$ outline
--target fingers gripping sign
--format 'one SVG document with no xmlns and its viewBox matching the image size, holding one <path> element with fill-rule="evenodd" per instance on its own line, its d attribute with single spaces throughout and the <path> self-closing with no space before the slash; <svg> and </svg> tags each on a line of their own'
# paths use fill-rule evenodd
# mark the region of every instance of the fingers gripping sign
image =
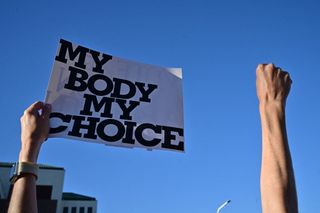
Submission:
<svg viewBox="0 0 320 213">
<path fill-rule="evenodd" d="M 20 161 L 35 162 L 40 148 L 43 141 L 47 138 L 49 130 L 49 117 L 51 110 L 51 106 L 39 101 L 34 103 L 24 111 L 24 113 L 20 120 L 21 124 L 21 140 L 22 146 L 20 156 Z"/>
</svg>

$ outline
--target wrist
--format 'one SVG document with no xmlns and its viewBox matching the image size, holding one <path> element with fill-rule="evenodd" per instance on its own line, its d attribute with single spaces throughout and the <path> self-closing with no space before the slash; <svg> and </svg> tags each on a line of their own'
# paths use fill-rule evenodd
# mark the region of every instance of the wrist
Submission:
<svg viewBox="0 0 320 213">
<path fill-rule="evenodd" d="M 285 102 L 283 101 L 260 101 L 259 104 L 259 109 L 261 114 L 267 113 L 278 114 L 284 114 L 285 110 Z"/>
<path fill-rule="evenodd" d="M 36 145 L 34 146 L 27 144 L 29 145 L 25 145 L 23 144 L 19 154 L 19 162 L 27 162 L 36 163 L 37 161 L 38 155 L 40 148 L 40 147 Z"/>
<path fill-rule="evenodd" d="M 270 102 L 260 102 L 259 107 L 260 115 L 262 123 L 265 124 L 265 122 L 270 122 L 274 124 L 285 120 L 285 103 L 281 102 L 274 101 Z"/>
<path fill-rule="evenodd" d="M 34 163 L 26 162 L 16 162 L 11 169 L 10 180 L 13 185 L 18 179 L 23 178 L 29 178 L 33 176 L 34 180 L 37 180 L 38 174 L 38 165 Z"/>
</svg>

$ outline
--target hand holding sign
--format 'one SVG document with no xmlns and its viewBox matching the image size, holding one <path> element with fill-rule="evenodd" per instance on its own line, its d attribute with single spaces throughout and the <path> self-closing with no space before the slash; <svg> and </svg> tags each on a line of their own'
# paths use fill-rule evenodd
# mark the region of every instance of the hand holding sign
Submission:
<svg viewBox="0 0 320 213">
<path fill-rule="evenodd" d="M 20 120 L 21 126 L 21 149 L 19 157 L 19 161 L 24 162 L 29 162 L 36 163 L 39 151 L 42 144 L 48 136 L 49 130 L 49 117 L 51 110 L 51 106 L 38 101 L 34 103 L 24 111 L 24 113 Z M 41 113 L 39 112 L 41 109 Z"/>
</svg>

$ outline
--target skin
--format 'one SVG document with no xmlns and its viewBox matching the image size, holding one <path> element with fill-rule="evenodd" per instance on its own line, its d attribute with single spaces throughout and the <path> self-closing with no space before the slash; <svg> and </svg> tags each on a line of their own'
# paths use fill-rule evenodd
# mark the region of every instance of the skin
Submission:
<svg viewBox="0 0 320 213">
<path fill-rule="evenodd" d="M 294 175 L 291 157 L 288 142 L 285 119 L 285 110 L 286 102 L 291 86 L 292 82 L 288 73 L 283 71 L 271 64 L 261 64 L 257 67 L 256 74 L 256 82 L 257 94 L 259 101 L 259 106 L 262 130 L 262 161 L 260 182 L 262 205 L 263 213 L 298 213 L 298 206 Z"/>
<path fill-rule="evenodd" d="M 41 146 L 46 139 L 48 135 L 49 129 L 49 117 L 51 110 L 50 105 L 45 104 L 42 102 L 34 102 L 30 107 L 25 110 L 23 115 L 20 120 L 21 122 L 21 148 L 19 156 L 19 162 L 24 162 L 37 163 L 38 156 Z M 15 181 L 14 185 L 8 210 L 8 213 L 34 213 L 38 212 L 37 208 L 36 193 L 36 179 L 32 174 L 27 174 Z M 39 110 L 43 111 L 40 115 Z"/>
<path fill-rule="evenodd" d="M 257 78 L 256 82 L 262 130 L 262 155 L 261 178 L 261 189 L 262 207 L 264 213 L 294 213 L 298 212 L 297 196 L 291 158 L 286 131 L 285 114 L 285 110 L 286 100 L 289 93 L 292 82 L 288 73 L 281 71 L 272 64 L 260 64 L 257 68 Z M 21 118 L 21 149 L 18 161 L 36 163 L 41 146 L 47 137 L 49 130 L 49 116 L 51 111 L 51 107 L 41 102 L 36 102 L 29 107 Z M 36 190 L 36 181 L 34 175 L 27 175 L 20 178 L 15 182 L 8 211 L 10 213 L 33 213 L 37 212 Z M 40 109 L 43 114 L 38 114 Z"/>
</svg>

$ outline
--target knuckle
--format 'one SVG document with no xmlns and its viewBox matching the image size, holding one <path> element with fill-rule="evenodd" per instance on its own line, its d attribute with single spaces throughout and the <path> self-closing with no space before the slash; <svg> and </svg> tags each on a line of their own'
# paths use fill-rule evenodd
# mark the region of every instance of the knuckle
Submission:
<svg viewBox="0 0 320 213">
<path fill-rule="evenodd" d="M 285 72 L 285 76 L 284 74 L 285 79 L 291 82 L 292 82 L 290 75 L 288 72 Z"/>
<path fill-rule="evenodd" d="M 271 72 L 275 70 L 275 66 L 271 63 L 270 63 L 266 65 L 264 70 L 268 72 Z"/>
<path fill-rule="evenodd" d="M 257 68 L 262 68 L 264 65 L 265 64 L 258 64 Z"/>
<path fill-rule="evenodd" d="M 256 71 L 257 75 L 258 73 L 263 71 L 264 70 L 264 66 L 266 65 L 263 64 L 258 64 L 257 69 L 256 67 Z"/>
<path fill-rule="evenodd" d="M 276 66 L 272 63 L 268 63 L 267 66 L 273 68 Z"/>
</svg>

